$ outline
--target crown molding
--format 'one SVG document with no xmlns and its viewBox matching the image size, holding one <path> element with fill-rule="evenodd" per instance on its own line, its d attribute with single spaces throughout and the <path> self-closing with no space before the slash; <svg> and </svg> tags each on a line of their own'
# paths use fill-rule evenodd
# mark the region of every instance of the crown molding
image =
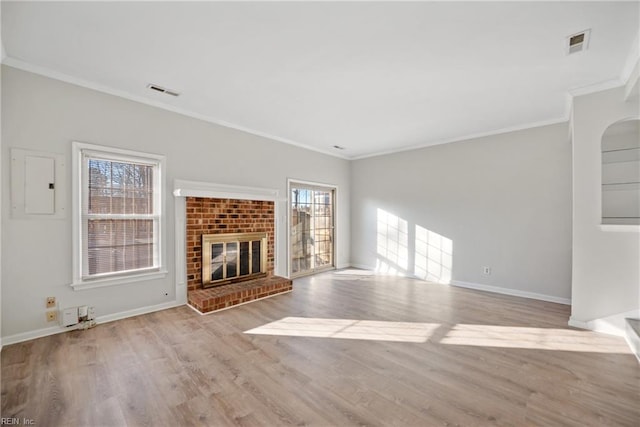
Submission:
<svg viewBox="0 0 640 427">
<path fill-rule="evenodd" d="M 586 86 L 569 89 L 567 93 L 567 99 L 564 116 L 544 121 L 526 123 L 515 126 L 496 129 L 491 131 L 468 134 L 458 137 L 438 140 L 360 155 L 350 156 L 345 154 L 319 148 L 281 137 L 242 126 L 185 109 L 96 83 L 65 74 L 46 67 L 39 66 L 8 56 L 3 57 L 2 64 L 18 69 L 111 95 L 179 114 L 274 141 L 294 146 L 344 160 L 358 160 L 426 148 L 433 146 L 475 139 L 528 129 L 561 123 L 569 121 L 574 97 L 585 95 L 617 87 L 624 86 L 626 81 L 633 76 L 638 59 L 633 55 L 637 53 L 639 36 L 636 36 L 626 64 L 619 79 L 609 80 Z"/>
<path fill-rule="evenodd" d="M 587 95 L 593 93 L 615 88 L 622 86 L 626 83 L 621 79 L 612 79 L 585 86 L 573 88 L 569 89 L 568 93 L 572 97 Z"/>
<path fill-rule="evenodd" d="M 620 75 L 620 80 L 627 83 L 632 76 L 632 74 L 637 65 L 640 60 L 640 29 L 633 41 L 623 68 Z"/>
<path fill-rule="evenodd" d="M 421 144 L 408 146 L 392 150 L 381 151 L 379 152 L 352 157 L 351 160 L 358 160 L 410 151 L 451 143 L 467 141 L 480 138 L 498 135 L 513 132 L 567 122 L 569 121 L 569 117 L 568 113 L 559 118 L 537 122 L 533 122 L 511 127 L 507 127 L 485 132 L 464 135 L 464 136 L 448 139 L 437 140 Z"/>
<path fill-rule="evenodd" d="M 288 139 L 232 123 L 182 108 L 147 98 L 125 91 L 112 88 L 108 86 L 79 78 L 44 67 L 32 64 L 6 55 L 2 60 L 2 64 L 18 69 L 93 90 L 122 98 L 161 109 L 221 126 L 289 145 L 342 159 L 349 160 L 350 157 L 329 150 L 325 150 Z"/>
</svg>

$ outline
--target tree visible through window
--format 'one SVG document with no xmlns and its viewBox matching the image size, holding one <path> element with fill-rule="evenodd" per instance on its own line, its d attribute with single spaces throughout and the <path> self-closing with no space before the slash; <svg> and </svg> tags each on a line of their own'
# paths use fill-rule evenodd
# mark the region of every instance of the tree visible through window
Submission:
<svg viewBox="0 0 640 427">
<path fill-rule="evenodd" d="M 290 232 L 291 256 L 291 274 L 296 275 L 307 274 L 334 267 L 334 188 L 320 187 L 292 182 L 290 186 L 291 213 Z"/>
<path fill-rule="evenodd" d="M 158 270 L 160 266 L 159 248 L 160 244 L 160 170 L 161 160 L 160 156 L 146 157 L 142 154 L 119 150 L 112 152 L 94 149 L 103 147 L 90 146 L 79 151 L 81 169 L 80 178 L 80 195 L 81 219 L 79 232 L 82 261 L 79 265 L 79 281 L 94 279 L 116 275 L 137 274 Z"/>
<path fill-rule="evenodd" d="M 154 242 L 153 195 L 153 172 L 154 166 L 89 158 L 88 164 L 89 171 L 88 194 L 87 236 L 88 254 L 88 274 L 91 275 L 153 267 L 154 256 L 153 246 Z"/>
</svg>

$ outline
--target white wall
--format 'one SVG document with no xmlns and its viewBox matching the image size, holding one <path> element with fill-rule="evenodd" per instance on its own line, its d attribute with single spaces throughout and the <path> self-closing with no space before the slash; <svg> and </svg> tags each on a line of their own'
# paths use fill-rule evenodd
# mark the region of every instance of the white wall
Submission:
<svg viewBox="0 0 640 427">
<path fill-rule="evenodd" d="M 352 246 L 352 260 L 357 266 L 374 267 L 381 257 L 378 253 L 380 239 L 377 235 L 378 208 L 408 222 L 408 258 L 406 274 L 415 275 L 415 226 L 423 227 L 452 241 L 453 253 L 452 280 L 462 285 L 499 288 L 508 292 L 567 302 L 571 295 L 571 152 L 568 127 L 565 123 L 360 160 L 352 162 Z M 492 267 L 492 275 L 483 275 L 483 266 Z"/>
<path fill-rule="evenodd" d="M 625 87 L 613 89 L 573 98 L 573 259 L 572 290 L 573 300 L 571 320 L 578 324 L 620 313 L 636 310 L 640 307 L 640 233 L 637 226 L 625 226 L 627 231 L 609 231 L 601 229 L 601 137 L 611 124 L 623 119 L 640 117 L 638 99 L 628 102 L 624 101 Z"/>
<path fill-rule="evenodd" d="M 174 213 L 173 180 L 178 179 L 276 189 L 280 191 L 279 214 L 286 215 L 287 178 L 335 184 L 339 187 L 338 235 L 337 239 L 338 267 L 349 263 L 349 199 L 349 161 L 288 145 L 59 81 L 4 66 L 2 76 L 2 248 L 2 337 L 27 333 L 51 326 L 45 322 L 45 297 L 56 296 L 61 307 L 86 304 L 95 306 L 99 317 L 175 301 Z M 9 151 L 12 147 L 63 154 L 70 165 L 72 140 L 167 155 L 167 265 L 169 273 L 165 279 L 91 290 L 73 291 L 69 286 L 72 276 L 71 253 L 71 216 L 61 220 L 12 220 L 9 211 Z M 277 254 L 286 253 L 286 230 L 282 226 L 277 235 Z M 67 166 L 67 213 L 71 210 L 71 169 Z M 278 274 L 286 274 L 286 262 L 280 261 Z"/>
<path fill-rule="evenodd" d="M 2 328 L 2 268 L 1 245 L 0 246 L 0 352 L 3 346 L 2 341 L 2 336 L 1 332 Z M 0 61 L 4 60 L 5 56 L 6 56 L 2 40 L 1 31 L 1 23 L 0 25 Z M 2 154 L 2 150 L 0 150 L 0 188 L 2 188 L 3 179 Z M 2 98 L 2 68 L 0 65 L 0 101 Z M 2 102 L 0 102 L 0 130 L 2 129 Z M 0 196 L 0 224 L 2 221 L 2 199 Z M 0 148 L 2 146 L 2 136 L 0 131 Z M 2 241 L 2 231 L 0 226 L 0 241 Z M 0 10 L 0 23 L 2 22 L 1 15 L 1 7 Z"/>
</svg>

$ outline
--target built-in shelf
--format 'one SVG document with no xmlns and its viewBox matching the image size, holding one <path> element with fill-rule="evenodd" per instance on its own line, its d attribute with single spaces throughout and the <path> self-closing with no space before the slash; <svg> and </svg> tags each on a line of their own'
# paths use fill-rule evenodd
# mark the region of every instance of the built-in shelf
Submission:
<svg viewBox="0 0 640 427">
<path fill-rule="evenodd" d="M 602 185 L 606 187 L 607 186 L 615 186 L 617 185 L 628 186 L 636 184 L 640 184 L 640 181 L 633 181 L 631 182 L 625 182 L 607 183 L 603 183 Z"/>
<path fill-rule="evenodd" d="M 604 153 L 619 152 L 625 152 L 636 151 L 636 152 L 640 151 L 640 147 L 629 147 L 627 148 L 622 148 L 605 150 L 601 151 Z"/>
<path fill-rule="evenodd" d="M 600 230 L 608 232 L 626 232 L 624 233 L 633 232 L 640 233 L 640 224 L 600 224 Z"/>
<path fill-rule="evenodd" d="M 602 138 L 602 225 L 608 224 L 620 226 L 640 224 L 640 151 L 638 129 L 639 120 L 616 123 L 608 128 Z"/>
</svg>

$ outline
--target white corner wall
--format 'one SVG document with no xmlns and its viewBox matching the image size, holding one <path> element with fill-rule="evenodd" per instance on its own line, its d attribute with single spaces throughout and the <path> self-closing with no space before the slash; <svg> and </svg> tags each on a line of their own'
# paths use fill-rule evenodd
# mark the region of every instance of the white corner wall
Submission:
<svg viewBox="0 0 640 427">
<path fill-rule="evenodd" d="M 0 247 L 0 331 L 2 330 L 2 261 L 1 244 Z M 0 130 L 2 129 L 2 101 L 1 103 L 2 95 L 2 68 L 0 64 Z M 2 150 L 0 150 L 0 188 L 2 188 L 3 178 L 2 154 Z M 0 34 L 0 50 L 1 50 L 0 57 L 3 61 L 5 55 L 4 51 L 4 47 L 2 43 L 2 39 Z M 3 215 L 2 210 L 2 199 L 0 196 L 0 224 L 1 224 Z M 0 352 L 3 346 L 2 338 L 2 334 L 0 333 Z M 2 136 L 0 131 L 0 148 L 2 146 Z M 2 240 L 2 230 L 0 226 L 0 243 Z M 1 15 L 0 17 L 0 23 L 1 21 Z M 0 33 L 1 35 L 1 27 L 0 29 Z"/>
<path fill-rule="evenodd" d="M 401 273 L 419 276 L 417 266 L 421 251 L 418 233 L 421 227 L 450 240 L 453 252 L 452 284 L 566 303 L 571 299 L 571 152 L 567 122 L 563 123 L 355 161 L 352 165 L 352 221 L 352 261 L 356 266 L 374 268 L 378 265 L 394 263 L 403 256 L 394 254 L 405 250 L 392 242 L 387 245 L 392 247 L 386 255 L 381 253 L 381 239 L 394 240 L 389 231 L 386 238 L 378 234 L 379 212 L 387 213 L 407 223 L 407 261 L 394 268 Z M 482 274 L 485 266 L 491 267 L 491 275 Z M 435 257 L 439 256 L 437 247 L 432 249 Z"/>
<path fill-rule="evenodd" d="M 601 228 L 601 139 L 606 129 L 617 121 L 630 118 L 640 118 L 638 97 L 625 102 L 625 86 L 600 92 L 576 97 L 573 101 L 573 239 L 572 306 L 571 323 L 576 326 L 587 325 L 595 320 L 618 314 L 638 311 L 640 306 L 640 233 L 637 226 L 617 226 L 619 231 L 611 231 Z"/>
<path fill-rule="evenodd" d="M 286 218 L 287 178 L 332 184 L 339 186 L 337 222 L 337 266 L 342 267 L 349 264 L 349 214 L 349 161 L 274 141 L 42 76 L 2 66 L 2 201 L 2 310 L 2 335 L 6 343 L 50 333 L 52 328 L 45 320 L 45 297 L 56 295 L 59 307 L 90 305 L 96 306 L 98 318 L 111 319 L 143 312 L 148 308 L 170 306 L 178 302 L 175 286 L 175 200 L 171 193 L 175 179 L 279 190 L 278 213 Z M 167 159 L 166 184 L 167 277 L 163 279 L 74 292 L 69 285 L 72 278 L 71 215 L 63 219 L 19 220 L 10 217 L 9 151 L 12 147 L 63 154 L 69 166 L 73 140 L 166 155 Z M 277 232 L 277 256 L 286 256 L 286 229 L 282 226 Z M 67 213 L 71 210 L 71 168 L 67 167 L 66 185 L 68 190 Z M 286 275 L 286 263 L 280 260 L 278 274 Z"/>
</svg>

